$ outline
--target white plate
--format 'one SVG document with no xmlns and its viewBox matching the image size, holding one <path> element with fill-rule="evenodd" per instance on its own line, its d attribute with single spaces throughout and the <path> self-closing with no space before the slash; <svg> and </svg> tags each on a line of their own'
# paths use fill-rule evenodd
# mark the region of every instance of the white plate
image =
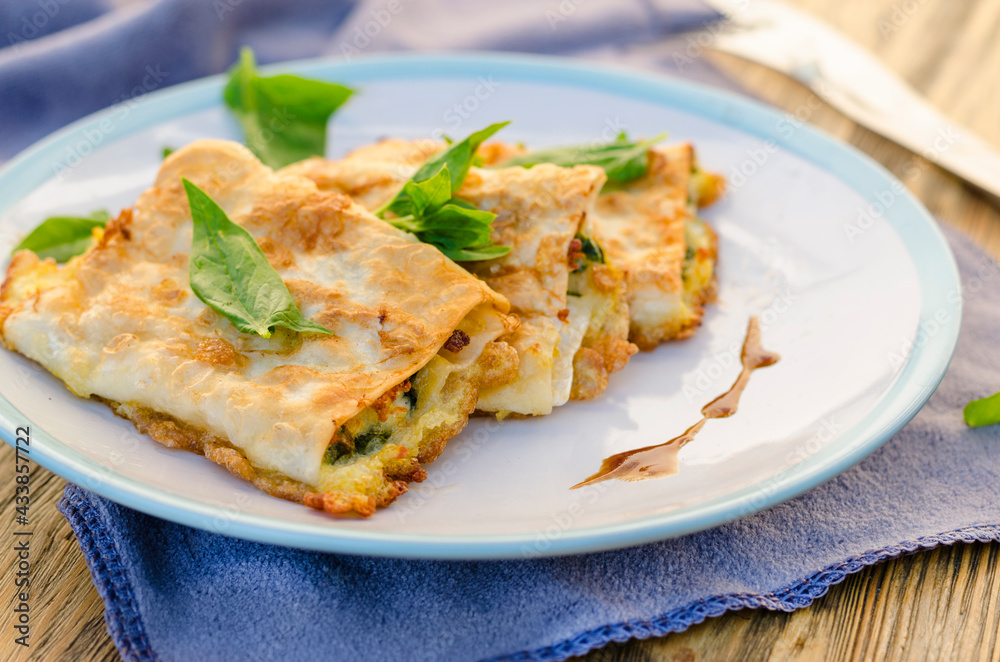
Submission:
<svg viewBox="0 0 1000 662">
<path fill-rule="evenodd" d="M 624 128 L 637 137 L 669 131 L 672 139 L 694 141 L 703 165 L 730 178 L 730 195 L 704 213 L 720 234 L 719 298 L 694 338 L 635 356 L 599 400 L 570 403 L 545 418 L 502 422 L 473 420 L 428 469 L 428 480 L 370 519 L 338 519 L 262 494 L 201 457 L 160 447 L 96 402 L 78 399 L 42 368 L 10 352 L 0 352 L 0 415 L 8 444 L 16 427 L 31 424 L 31 458 L 86 488 L 147 513 L 220 533 L 309 549 L 426 558 L 493 558 L 571 553 L 625 546 L 707 528 L 790 498 L 844 470 L 872 451 L 915 414 L 939 382 L 955 349 L 960 319 L 958 276 L 952 256 L 932 218 L 887 172 L 857 152 L 784 115 L 737 96 L 684 82 L 547 58 L 471 55 L 372 58 L 351 64 L 318 61 L 283 65 L 280 70 L 349 83 L 361 90 L 334 118 L 328 152 L 332 157 L 382 136 L 426 137 L 440 131 L 459 137 L 495 121 L 514 120 L 501 137 L 535 146 L 608 139 Z M 0 251 L 4 254 L 45 215 L 126 207 L 153 181 L 164 145 L 179 146 L 201 137 L 239 138 L 238 128 L 220 104 L 220 76 L 154 93 L 80 121 L 29 150 L 0 173 Z M 782 354 L 781 363 L 755 373 L 734 418 L 710 421 L 697 440 L 682 449 L 678 475 L 636 483 L 610 481 L 573 491 L 568 488 L 595 472 L 606 455 L 667 440 L 698 420 L 700 407 L 730 386 L 739 370 L 738 352 L 748 320 L 754 313 L 762 319 L 764 345 Z"/>
</svg>

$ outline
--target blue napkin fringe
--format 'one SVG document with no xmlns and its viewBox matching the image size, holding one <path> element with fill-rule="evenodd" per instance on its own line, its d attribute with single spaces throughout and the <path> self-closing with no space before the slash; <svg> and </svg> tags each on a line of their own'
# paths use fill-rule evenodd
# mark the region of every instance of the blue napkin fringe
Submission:
<svg viewBox="0 0 1000 662">
<path fill-rule="evenodd" d="M 130 582 L 120 558 L 113 538 L 105 527 L 98 512 L 84 490 L 68 482 L 57 508 L 69 522 L 90 569 L 92 580 L 105 605 L 105 620 L 107 629 L 123 659 L 127 662 L 157 662 L 159 658 L 150 646 Z"/>
<path fill-rule="evenodd" d="M 850 575 L 881 562 L 945 545 L 980 542 L 1000 542 L 1000 525 L 984 525 L 962 528 L 869 551 L 818 571 L 801 580 L 768 594 L 729 594 L 710 597 L 671 611 L 651 620 L 635 620 L 612 624 L 588 631 L 553 646 L 490 658 L 483 662 L 560 662 L 571 657 L 582 655 L 613 642 L 621 643 L 631 639 L 646 639 L 681 632 L 710 618 L 721 616 L 728 611 L 736 611 L 744 608 L 791 612 L 811 605 L 813 601 L 825 595 L 832 586 L 841 583 Z"/>
<path fill-rule="evenodd" d="M 981 525 L 962 528 L 868 551 L 822 569 L 776 591 L 765 594 L 744 593 L 719 595 L 699 600 L 650 620 L 634 620 L 611 624 L 585 632 L 552 646 L 489 658 L 488 662 L 558 662 L 616 642 L 662 636 L 682 631 L 709 618 L 745 608 L 789 612 L 810 606 L 814 600 L 826 594 L 830 587 L 845 580 L 847 576 L 887 560 L 954 543 L 1000 542 L 1000 525 Z M 57 507 L 69 522 L 91 571 L 92 580 L 106 606 L 105 617 L 108 631 L 125 662 L 156 662 L 160 659 L 151 648 L 133 592 L 113 539 L 105 527 L 87 492 L 69 482 Z"/>
</svg>

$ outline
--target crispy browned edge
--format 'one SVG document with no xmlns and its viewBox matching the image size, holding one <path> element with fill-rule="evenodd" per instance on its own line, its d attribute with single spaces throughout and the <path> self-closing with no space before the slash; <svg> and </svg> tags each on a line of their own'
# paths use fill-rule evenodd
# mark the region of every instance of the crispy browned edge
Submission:
<svg viewBox="0 0 1000 662">
<path fill-rule="evenodd" d="M 691 298 L 688 302 L 692 310 L 692 316 L 688 323 L 680 327 L 676 335 L 662 340 L 684 339 L 692 336 L 701 323 L 704 315 L 704 308 L 706 304 L 717 300 L 718 287 L 717 269 L 718 257 L 718 237 L 711 225 L 701 220 L 710 238 L 710 246 L 706 248 L 699 248 L 695 258 L 696 262 L 711 261 L 713 265 L 713 272 L 710 280 L 703 288 L 690 292 Z M 710 206 L 719 199 L 725 190 L 725 178 L 715 173 L 704 173 L 708 181 L 709 187 L 702 191 L 697 203 L 699 209 Z M 658 343 L 654 343 L 647 347 L 633 338 L 633 341 L 644 351 L 654 348 Z"/>
<path fill-rule="evenodd" d="M 713 228 L 705 222 L 705 226 L 710 238 L 710 245 L 707 249 L 703 248 L 698 249 L 696 261 L 710 260 L 713 264 L 713 272 L 711 278 L 704 288 L 692 291 L 692 297 L 689 303 L 692 309 L 692 316 L 688 323 L 684 325 L 674 339 L 684 339 L 693 335 L 696 330 L 701 324 L 704 313 L 705 304 L 716 301 L 718 288 L 717 270 L 718 244 L 718 238 Z"/>
<path fill-rule="evenodd" d="M 438 429 L 422 441 L 417 458 L 404 456 L 389 461 L 384 468 L 385 482 L 381 491 L 375 495 L 338 491 L 316 492 L 310 486 L 272 471 L 254 467 L 243 453 L 226 440 L 178 420 L 171 416 L 148 408 L 129 405 L 95 396 L 91 397 L 108 405 L 116 415 L 131 421 L 139 432 L 170 448 L 178 448 L 199 454 L 270 495 L 301 504 L 335 515 L 355 514 L 367 517 L 408 491 L 408 482 L 423 482 L 427 475 L 420 463 L 430 463 L 439 456 L 448 441 L 465 427 L 477 401 L 479 386 L 499 382 L 510 376 L 510 354 L 514 349 L 502 341 L 491 341 L 475 364 L 474 374 L 456 379 L 449 378 L 444 387 L 460 399 L 462 415 L 454 425 Z"/>
<path fill-rule="evenodd" d="M 700 261 L 708 257 L 713 263 L 713 273 L 710 281 L 704 288 L 691 292 L 691 299 L 687 302 L 692 310 L 692 317 L 677 328 L 647 336 L 630 327 L 629 340 L 642 351 L 651 351 L 663 342 L 690 338 L 701 324 L 706 304 L 716 301 L 718 288 L 717 271 L 714 266 L 718 257 L 718 238 L 713 228 L 705 223 L 712 243 L 708 249 L 700 249 L 696 259 Z M 584 399 L 598 395 L 607 387 L 607 374 L 602 374 L 601 365 L 604 359 L 592 349 L 582 348 L 574 357 L 574 376 L 579 370 L 584 375 L 578 388 L 574 382 L 572 399 Z M 495 142 L 482 144 L 477 153 L 487 165 L 497 165 L 526 152 L 524 146 Z M 708 186 L 701 194 L 698 204 L 699 209 L 706 207 L 717 201 L 725 191 L 725 178 L 717 173 L 705 172 Z M 599 354 L 607 355 L 606 351 Z"/>
<path fill-rule="evenodd" d="M 593 264 L 591 274 L 595 289 L 605 293 L 613 293 L 612 300 L 618 309 L 605 316 L 604 324 L 597 328 L 589 328 L 580 347 L 573 358 L 573 381 L 570 396 L 571 400 L 584 400 L 599 396 L 606 390 L 611 374 L 624 368 L 631 356 L 638 351 L 637 347 L 627 339 L 629 320 L 626 297 L 626 285 L 624 277 L 617 269 L 603 264 Z"/>
<path fill-rule="evenodd" d="M 630 358 L 638 349 L 625 334 L 625 329 L 615 329 L 614 324 L 621 322 L 628 326 L 627 313 L 621 321 L 617 315 L 609 315 L 606 323 L 600 329 L 589 329 L 580 347 L 573 358 L 573 381 L 570 400 L 583 400 L 595 398 L 607 389 L 610 375 L 624 368 Z M 594 284 L 602 293 L 618 290 L 614 299 L 621 305 L 627 306 L 626 299 L 627 295 L 624 274 L 606 265 L 595 265 Z M 487 142 L 480 146 L 477 153 L 485 165 L 497 165 L 526 152 L 524 146 L 498 142 Z M 574 260 L 571 254 L 568 259 Z"/>
</svg>

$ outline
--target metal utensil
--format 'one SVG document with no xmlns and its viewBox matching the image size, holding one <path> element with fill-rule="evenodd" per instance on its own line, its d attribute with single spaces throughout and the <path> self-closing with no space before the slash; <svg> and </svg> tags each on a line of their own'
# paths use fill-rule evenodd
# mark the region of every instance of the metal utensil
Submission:
<svg viewBox="0 0 1000 662">
<path fill-rule="evenodd" d="M 1000 197 L 1000 154 L 985 142 L 945 117 L 908 84 L 889 70 L 870 53 L 820 21 L 777 0 L 705 0 L 730 18 L 727 25 L 715 35 L 709 47 L 770 67 L 803 83 L 824 100 L 860 124 L 901 145 L 995 196 Z"/>
</svg>

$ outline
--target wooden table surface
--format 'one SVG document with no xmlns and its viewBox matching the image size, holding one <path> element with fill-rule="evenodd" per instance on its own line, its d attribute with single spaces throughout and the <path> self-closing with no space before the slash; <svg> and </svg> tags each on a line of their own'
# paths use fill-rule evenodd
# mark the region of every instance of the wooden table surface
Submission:
<svg viewBox="0 0 1000 662">
<path fill-rule="evenodd" d="M 588 661 L 667 660 L 688 662 L 710 660 L 1000 660 L 1000 543 L 955 545 L 886 562 L 853 575 L 809 608 L 788 614 L 763 611 L 735 611 L 665 638 L 610 645 L 585 657 Z M 793 0 L 797 4 L 822 16 L 878 55 L 951 117 L 1000 149 L 1000 0 Z M 3 555 L 2 606 L 6 625 L 0 638 L 0 660 L 114 660 L 119 658 L 104 628 L 102 606 L 69 525 L 55 509 L 65 481 L 34 464 L 32 474 L 32 633 L 30 650 L 14 645 L 9 620 L 14 599 L 13 504 L 13 450 L 0 443 L 0 472 L 7 477 L 0 522 Z M 903 180 L 937 217 L 967 233 L 1000 258 L 1000 206 L 917 156 L 860 127 L 821 103 L 808 121 L 873 156 Z M 815 106 L 810 91 L 776 73 L 722 55 L 707 54 L 710 59 L 763 98 L 788 111 Z"/>
</svg>

